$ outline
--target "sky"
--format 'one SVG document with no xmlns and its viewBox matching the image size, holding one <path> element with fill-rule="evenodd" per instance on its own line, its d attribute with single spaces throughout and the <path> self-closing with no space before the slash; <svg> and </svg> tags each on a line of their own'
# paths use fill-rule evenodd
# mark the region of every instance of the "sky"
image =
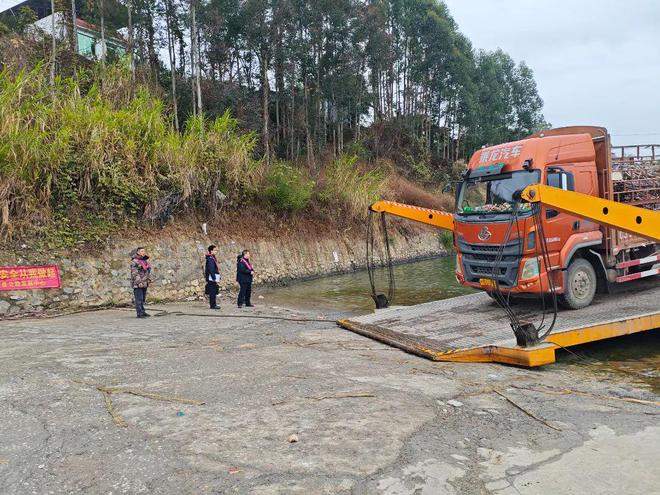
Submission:
<svg viewBox="0 0 660 495">
<path fill-rule="evenodd" d="M 583 124 L 607 126 L 615 144 L 660 144 L 660 0 L 558 0 L 542 2 L 527 0 L 444 0 L 460 29 L 472 42 L 475 49 L 495 50 L 500 47 L 518 62 L 524 60 L 533 70 L 540 94 L 544 101 L 544 116 L 554 127 Z"/>
</svg>

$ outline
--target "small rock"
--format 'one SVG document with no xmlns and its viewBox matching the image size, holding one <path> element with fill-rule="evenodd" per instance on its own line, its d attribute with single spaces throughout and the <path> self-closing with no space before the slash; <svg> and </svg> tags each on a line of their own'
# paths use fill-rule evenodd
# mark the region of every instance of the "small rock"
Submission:
<svg viewBox="0 0 660 495">
<path fill-rule="evenodd" d="M 11 304 L 5 301 L 0 301 L 0 314 L 3 315 L 7 313 L 11 307 Z"/>
<path fill-rule="evenodd" d="M 263 295 L 259 295 L 258 298 L 259 299 L 263 300 L 264 298 L 264 296 Z"/>
<path fill-rule="evenodd" d="M 493 451 L 492 449 L 482 447 L 478 447 L 477 449 L 477 453 L 482 459 L 486 459 L 486 460 L 491 458 Z"/>
<path fill-rule="evenodd" d="M 463 403 L 459 401 L 452 399 L 450 400 L 448 400 L 447 403 L 448 404 L 454 407 L 458 408 L 463 406 Z"/>
<path fill-rule="evenodd" d="M 297 434 L 291 434 L 288 438 L 288 442 L 291 443 L 295 443 L 299 442 L 299 438 Z"/>
<path fill-rule="evenodd" d="M 466 446 L 465 442 L 458 440 L 456 443 L 457 448 L 461 449 L 465 449 L 466 447 Z"/>
</svg>

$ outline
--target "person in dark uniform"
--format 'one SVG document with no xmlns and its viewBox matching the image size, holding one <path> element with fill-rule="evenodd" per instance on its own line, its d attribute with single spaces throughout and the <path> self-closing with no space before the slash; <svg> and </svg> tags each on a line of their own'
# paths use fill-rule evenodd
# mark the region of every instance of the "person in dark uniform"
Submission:
<svg viewBox="0 0 660 495">
<path fill-rule="evenodd" d="M 253 267 L 250 261 L 250 254 L 249 250 L 244 250 L 237 258 L 237 272 L 236 279 L 240 287 L 237 304 L 240 309 L 244 305 L 248 307 L 254 307 L 251 303 L 251 288 L 253 279 L 254 271 Z"/>
<path fill-rule="evenodd" d="M 215 245 L 209 245 L 207 255 L 206 253 L 205 274 L 205 278 L 206 284 L 205 289 L 205 293 L 209 298 L 210 309 L 220 309 L 217 305 L 217 296 L 219 292 L 219 282 L 221 278 L 218 261 L 216 256 L 217 250 Z"/>
<path fill-rule="evenodd" d="M 130 268 L 131 281 L 134 292 L 134 301 L 137 314 L 137 318 L 146 318 L 151 316 L 145 312 L 144 306 L 146 298 L 147 290 L 151 283 L 151 266 L 149 262 L 149 258 L 146 254 L 144 247 L 138 247 L 132 257 Z"/>
</svg>

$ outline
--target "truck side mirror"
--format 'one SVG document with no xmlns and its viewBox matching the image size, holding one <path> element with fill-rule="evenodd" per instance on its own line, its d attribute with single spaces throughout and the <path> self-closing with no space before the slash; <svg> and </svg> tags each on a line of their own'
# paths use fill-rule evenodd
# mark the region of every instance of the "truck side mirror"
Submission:
<svg viewBox="0 0 660 495">
<path fill-rule="evenodd" d="M 453 185 L 455 184 L 452 182 L 447 182 L 442 189 L 442 192 L 445 193 L 450 193 Z"/>
</svg>

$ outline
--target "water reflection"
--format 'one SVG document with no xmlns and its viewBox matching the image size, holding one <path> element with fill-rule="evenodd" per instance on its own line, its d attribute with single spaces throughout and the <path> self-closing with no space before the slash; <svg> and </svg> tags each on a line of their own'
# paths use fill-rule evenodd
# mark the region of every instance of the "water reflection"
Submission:
<svg viewBox="0 0 660 495">
<path fill-rule="evenodd" d="M 660 395 L 660 329 L 654 330 L 578 346 L 570 347 L 571 352 L 563 351 L 557 351 L 558 362 L 573 366 L 587 366 L 594 371 L 603 375 L 626 375 L 636 383 L 647 387 L 655 393 Z"/>
<path fill-rule="evenodd" d="M 270 304 L 279 304 L 304 308 L 314 307 L 345 312 L 364 313 L 373 311 L 374 304 L 370 296 L 369 280 L 366 271 L 329 276 L 311 280 L 292 283 L 288 286 L 269 289 L 262 293 Z M 462 286 L 456 282 L 454 275 L 455 265 L 455 257 L 447 256 L 395 266 L 396 294 L 394 305 L 412 305 L 472 293 L 473 290 Z M 376 289 L 387 293 L 387 273 L 385 269 L 378 269 L 376 275 Z"/>
</svg>

